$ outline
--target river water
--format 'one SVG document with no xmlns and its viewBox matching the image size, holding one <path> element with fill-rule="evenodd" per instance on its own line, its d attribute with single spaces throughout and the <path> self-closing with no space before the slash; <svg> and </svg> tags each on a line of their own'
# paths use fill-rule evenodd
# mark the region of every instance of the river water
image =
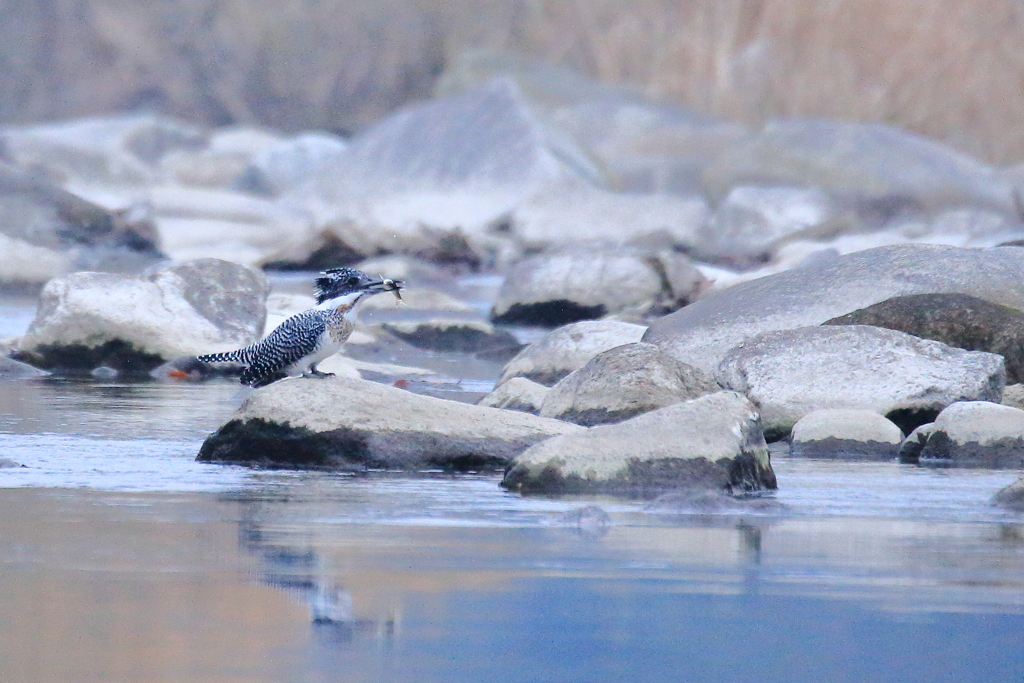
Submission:
<svg viewBox="0 0 1024 683">
<path fill-rule="evenodd" d="M 700 513 L 602 497 L 521 497 L 499 489 L 500 473 L 400 475 L 378 471 L 362 475 L 256 471 L 193 462 L 203 438 L 226 420 L 245 394 L 228 379 L 199 384 L 48 378 L 0 383 L 0 456 L 25 466 L 0 468 L 0 681 L 474 681 L 716 681 L 729 682 L 1024 681 L 1024 516 L 990 506 L 992 493 L 1017 479 L 1017 471 L 922 468 L 889 462 L 834 462 L 789 457 L 783 448 L 772 453 L 779 484 L 775 508 Z M 21 333 L 31 318 L 31 301 L 0 301 L 0 336 Z M 443 375 L 458 359 L 418 355 Z M 469 389 L 484 390 L 486 372 L 476 367 Z"/>
</svg>

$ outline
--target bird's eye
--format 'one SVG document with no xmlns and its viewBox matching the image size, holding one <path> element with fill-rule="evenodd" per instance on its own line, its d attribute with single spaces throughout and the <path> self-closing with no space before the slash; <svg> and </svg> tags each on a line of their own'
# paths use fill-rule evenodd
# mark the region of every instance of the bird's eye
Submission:
<svg viewBox="0 0 1024 683">
<path fill-rule="evenodd" d="M 355 276 L 353 276 L 348 279 L 347 284 L 354 287 L 354 286 L 358 285 L 360 281 L 359 277 Z"/>
</svg>

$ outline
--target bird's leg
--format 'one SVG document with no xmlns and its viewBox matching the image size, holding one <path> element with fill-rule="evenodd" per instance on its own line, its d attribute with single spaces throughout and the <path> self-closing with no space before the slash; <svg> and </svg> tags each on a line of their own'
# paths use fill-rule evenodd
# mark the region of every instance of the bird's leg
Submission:
<svg viewBox="0 0 1024 683">
<path fill-rule="evenodd" d="M 309 366 L 308 371 L 303 373 L 303 377 L 312 377 L 321 378 L 330 377 L 334 376 L 334 373 L 327 373 L 319 371 L 316 366 L 318 364 L 314 363 Z"/>
</svg>

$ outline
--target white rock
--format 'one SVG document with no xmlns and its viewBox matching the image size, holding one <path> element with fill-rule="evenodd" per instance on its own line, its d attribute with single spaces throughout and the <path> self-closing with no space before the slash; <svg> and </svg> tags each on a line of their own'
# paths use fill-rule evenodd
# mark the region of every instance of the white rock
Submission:
<svg viewBox="0 0 1024 683">
<path fill-rule="evenodd" d="M 604 425 L 554 438 L 522 453 L 508 470 L 502 485 L 513 490 L 556 492 L 601 491 L 649 495 L 673 488 L 696 488 L 756 490 L 776 487 L 757 412 L 748 400 L 735 392 L 719 392 L 656 410 L 613 425 Z"/>
<path fill-rule="evenodd" d="M 235 349 L 255 341 L 263 328 L 269 284 L 260 271 L 235 264 L 208 259 L 163 268 L 148 275 L 133 277 L 102 273 L 80 272 L 52 280 L 43 289 L 37 314 L 21 342 L 21 352 L 33 356 L 45 356 L 47 347 L 82 346 L 90 350 L 115 341 L 128 342 L 136 352 L 155 355 L 167 360 L 190 355 Z"/>
<path fill-rule="evenodd" d="M 750 339 L 731 350 L 720 365 L 716 378 L 721 385 L 747 395 L 759 408 L 765 431 L 770 436 L 784 436 L 803 415 L 822 409 L 864 409 L 885 415 L 896 411 L 919 412 L 940 410 L 958 400 L 999 400 L 1005 380 L 1004 358 L 996 354 L 966 351 L 898 332 L 875 327 L 851 325 L 812 327 L 766 333 Z"/>
<path fill-rule="evenodd" d="M 880 458 L 891 458 L 895 456 L 903 439 L 903 434 L 899 427 L 881 415 L 870 410 L 846 409 L 826 409 L 811 412 L 800 418 L 792 428 L 792 454 L 826 457 L 870 456 Z"/>
<path fill-rule="evenodd" d="M 525 377 L 546 386 L 552 385 L 573 371 L 582 367 L 597 354 L 620 345 L 639 341 L 647 328 L 640 325 L 614 321 L 582 321 L 555 329 L 524 349 L 506 365 L 498 382 L 499 386 L 513 377 Z"/>
</svg>

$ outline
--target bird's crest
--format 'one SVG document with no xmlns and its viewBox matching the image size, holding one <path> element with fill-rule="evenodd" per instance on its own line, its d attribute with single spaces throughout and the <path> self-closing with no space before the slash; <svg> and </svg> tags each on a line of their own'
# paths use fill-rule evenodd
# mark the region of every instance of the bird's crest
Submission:
<svg viewBox="0 0 1024 683">
<path fill-rule="evenodd" d="M 315 279 L 316 299 L 318 304 L 330 299 L 356 291 L 361 288 L 369 279 L 365 274 L 356 269 L 347 267 L 328 269 L 322 272 L 320 277 Z"/>
</svg>

